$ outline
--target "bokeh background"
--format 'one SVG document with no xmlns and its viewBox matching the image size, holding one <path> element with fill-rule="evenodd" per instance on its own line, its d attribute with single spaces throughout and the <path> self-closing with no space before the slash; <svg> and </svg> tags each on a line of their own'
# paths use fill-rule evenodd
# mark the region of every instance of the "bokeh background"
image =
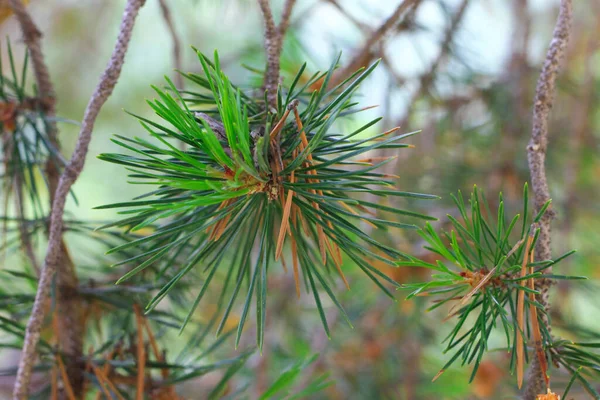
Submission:
<svg viewBox="0 0 600 400">
<path fill-rule="evenodd" d="M 382 63 L 361 87 L 361 104 L 379 106 L 354 117 L 350 127 L 382 115 L 384 119 L 369 130 L 370 135 L 399 125 L 403 131 L 422 130 L 409 141 L 416 147 L 399 155 L 389 172 L 397 175 L 400 190 L 437 194 L 441 200 L 410 205 L 439 218 L 435 225 L 444 228 L 447 214 L 456 214 L 449 193 L 469 193 L 474 184 L 485 191 L 492 205 L 502 191 L 509 211 L 516 214 L 522 206 L 522 188 L 529 178 L 525 150 L 531 129 L 532 99 L 539 70 L 555 22 L 558 2 L 550 0 L 423 0 L 410 23 L 397 26 L 367 52 L 363 65 L 382 57 Z M 447 359 L 441 343 L 452 323 L 441 323 L 440 313 L 426 313 L 427 303 L 424 299 L 404 301 L 406 293 L 398 292 L 396 303 L 384 296 L 357 268 L 347 267 L 352 290 L 339 289 L 341 302 L 350 315 L 354 329 L 348 327 L 331 304 L 326 304 L 333 336 L 330 341 L 322 330 L 311 296 L 295 299 L 291 274 L 270 270 L 266 346 L 263 356 L 255 354 L 231 385 L 250 385 L 244 395 L 255 398 L 287 365 L 316 353 L 319 359 L 306 370 L 299 386 L 325 371 L 335 383 L 313 398 L 350 399 L 513 399 L 517 393 L 515 379 L 507 374 L 509 360 L 500 336 L 492 341 L 500 349 L 487 355 L 472 385 L 468 385 L 469 368 L 452 367 L 435 384 L 430 381 Z M 560 273 L 589 276 L 589 282 L 564 281 L 552 291 L 554 329 L 568 336 L 575 330 L 600 331 L 600 251 L 600 184 L 600 3 L 596 0 L 575 1 L 575 21 L 564 69 L 559 78 L 557 97 L 550 124 L 550 142 L 547 163 L 550 188 L 557 215 L 553 234 L 555 256 L 575 248 L 578 252 L 562 264 Z M 112 210 L 93 210 L 98 205 L 127 200 L 144 192 L 144 188 L 127 183 L 125 168 L 97 160 L 97 154 L 118 150 L 109 140 L 113 133 L 128 136 L 145 135 L 137 121 L 123 111 L 153 117 L 145 101 L 155 95 L 150 84 L 162 85 L 164 74 L 173 78 L 172 40 L 156 0 L 148 0 L 140 15 L 119 83 L 97 121 L 85 169 L 74 187 L 80 204 L 68 203 L 68 213 L 80 219 L 102 221 L 116 217 Z M 30 11 L 44 33 L 43 45 L 58 97 L 58 114 L 69 122 L 60 123 L 60 136 L 66 156 L 72 152 L 84 108 L 112 49 L 124 1 L 31 0 Z M 342 51 L 342 66 L 350 63 L 371 35 L 398 7 L 398 0 L 298 0 L 281 60 L 286 80 L 306 61 L 310 72 L 327 69 L 338 52 Z M 201 69 L 191 45 L 208 54 L 217 48 L 232 82 L 243 83 L 258 78 L 241 64 L 262 68 L 264 62 L 262 18 L 255 2 L 247 0 L 173 0 L 168 2 L 182 48 L 182 69 L 197 72 Z M 412 254 L 428 257 L 414 231 L 388 233 L 372 232 L 377 238 Z M 17 63 L 25 52 L 15 20 L 9 19 L 0 26 L 0 36 L 10 38 Z M 218 373 L 184 384 L 179 393 L 193 400 L 218 380 Z M 399 282 L 428 278 L 425 271 L 381 268 Z M 88 252 L 97 252 L 69 236 L 73 258 L 85 260 Z M 196 318 L 207 321 L 213 312 L 208 304 L 198 309 Z M 171 341 L 174 351 L 181 348 L 193 331 Z M 15 359 L 9 354 L 0 352 L 0 366 L 9 366 Z M 568 379 L 558 374 L 553 377 L 558 393 Z M 466 7 L 454 30 L 449 28 L 459 8 Z M 572 398 L 587 398 L 580 389 L 572 389 Z M 232 340 L 222 351 L 226 354 L 235 353 Z M 249 326 L 245 341 L 253 343 L 253 329 Z M 0 398 L 9 383 L 0 381 Z M 283 2 L 275 1 L 273 7 L 278 10 Z"/>
</svg>

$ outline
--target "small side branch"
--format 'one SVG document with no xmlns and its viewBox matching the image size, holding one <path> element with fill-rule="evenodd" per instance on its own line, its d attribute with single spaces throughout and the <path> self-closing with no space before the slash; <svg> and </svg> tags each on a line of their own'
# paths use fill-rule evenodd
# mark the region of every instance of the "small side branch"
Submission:
<svg viewBox="0 0 600 400">
<path fill-rule="evenodd" d="M 32 370 L 36 355 L 36 347 L 40 338 L 40 334 L 45 315 L 44 305 L 49 293 L 52 280 L 61 256 L 63 217 L 66 200 L 71 187 L 83 169 L 95 120 L 101 108 L 112 92 L 119 78 L 127 49 L 130 41 L 135 20 L 141 7 L 146 0 L 128 0 L 123 16 L 117 41 L 110 60 L 87 106 L 82 123 L 75 150 L 71 159 L 60 177 L 51 212 L 49 240 L 45 261 L 40 278 L 32 312 L 26 328 L 23 350 L 16 379 L 13 395 L 14 400 L 23 400 L 27 399 Z M 11 4 L 22 3 L 18 0 L 11 0 Z"/>
<path fill-rule="evenodd" d="M 462 0 L 447 29 L 443 40 L 440 46 L 440 52 L 427 71 L 419 78 L 419 86 L 417 90 L 412 96 L 409 102 L 407 111 L 402 119 L 397 125 L 405 129 L 411 114 L 414 103 L 424 94 L 429 90 L 435 79 L 439 69 L 442 64 L 446 59 L 450 51 L 456 33 L 465 14 L 469 1 L 470 0 Z"/>
<path fill-rule="evenodd" d="M 333 87 L 342 82 L 348 77 L 362 67 L 366 67 L 374 57 L 377 46 L 393 28 L 397 26 L 403 15 L 406 15 L 404 21 L 411 22 L 422 0 L 403 0 L 394 11 L 367 39 L 364 44 L 351 60 L 345 67 L 335 74 L 329 86 Z M 409 27 L 410 23 L 404 25 Z"/>
<path fill-rule="evenodd" d="M 162 15 L 168 30 L 171 36 L 173 46 L 172 51 L 173 63 L 176 70 L 182 70 L 182 63 L 180 39 L 175 28 L 175 25 L 172 18 L 170 10 L 168 7 L 166 0 L 159 0 Z M 178 89 L 183 89 L 183 81 L 182 77 L 180 73 L 176 73 L 174 80 L 175 84 Z"/>
<path fill-rule="evenodd" d="M 267 92 L 268 107 L 272 108 L 276 108 L 277 100 L 277 93 L 280 76 L 280 59 L 283 43 L 283 39 L 289 26 L 291 14 L 296 0 L 286 0 L 283 11 L 281 20 L 278 26 L 275 24 L 272 11 L 268 0 L 258 0 L 264 20 L 265 30 L 265 47 L 267 59 L 266 69 L 264 79 L 264 88 Z"/>
<path fill-rule="evenodd" d="M 561 0 L 560 10 L 553 35 L 537 85 L 533 113 L 533 125 L 531 139 L 527 147 L 527 154 L 536 211 L 540 210 L 550 197 L 545 167 L 545 162 L 548 140 L 548 129 L 549 115 L 552 107 L 555 92 L 556 80 L 568 42 L 572 21 L 572 0 Z M 554 214 L 550 206 L 539 222 L 540 231 L 535 250 L 535 261 L 542 261 L 551 259 L 551 224 Z M 527 375 L 527 383 L 522 397 L 526 400 L 535 399 L 536 395 L 544 392 L 544 381 L 538 359 L 534 358 Z M 548 293 L 551 282 L 547 280 L 542 280 L 538 288 L 542 293 L 539 300 L 548 313 L 549 310 Z M 547 318 L 542 318 L 549 332 L 550 328 Z M 551 273 L 551 267 L 545 269 L 545 273 Z"/>
</svg>

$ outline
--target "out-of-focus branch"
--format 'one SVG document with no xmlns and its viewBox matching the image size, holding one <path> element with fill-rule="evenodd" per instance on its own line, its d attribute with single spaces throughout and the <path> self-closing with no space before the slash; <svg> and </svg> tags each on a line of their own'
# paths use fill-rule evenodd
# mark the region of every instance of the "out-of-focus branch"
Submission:
<svg viewBox="0 0 600 400">
<path fill-rule="evenodd" d="M 36 355 L 36 348 L 39 341 L 45 314 L 44 304 L 50 290 L 52 279 L 57 269 L 62 252 L 62 239 L 63 217 L 66 200 L 71 187 L 78 177 L 83 168 L 90 141 L 94 123 L 101 108 L 112 92 L 119 78 L 127 49 L 130 41 L 135 20 L 141 7 L 146 0 L 128 0 L 123 16 L 118 37 L 110 60 L 87 106 L 74 152 L 69 162 L 61 175 L 55 195 L 51 213 L 49 240 L 45 261 L 40 278 L 32 312 L 26 330 L 23 350 L 16 379 L 13 395 L 15 400 L 25 400 L 28 396 L 29 384 Z M 11 0 L 11 5 L 22 6 L 20 0 Z"/>
<path fill-rule="evenodd" d="M 440 46 L 440 50 L 438 55 L 425 73 L 420 76 L 418 89 L 413 94 L 410 99 L 407 110 L 403 118 L 397 125 L 404 129 L 405 129 L 412 112 L 412 107 L 421 96 L 428 91 L 431 85 L 434 81 L 437 73 L 440 67 L 445 60 L 449 52 L 456 33 L 464 16 L 469 0 L 462 0 L 450 23 Z"/>
<path fill-rule="evenodd" d="M 283 43 L 283 39 L 289 26 L 291 14 L 296 0 L 286 0 L 282 14 L 282 18 L 278 27 L 274 21 L 272 11 L 268 0 L 258 0 L 264 20 L 265 30 L 265 47 L 267 59 L 267 63 L 264 78 L 264 88 L 267 92 L 268 107 L 276 108 L 277 102 L 277 93 L 280 77 L 280 59 Z"/>
<path fill-rule="evenodd" d="M 83 382 L 83 373 L 74 360 L 80 357 L 82 353 L 83 329 L 80 322 L 81 305 L 73 294 L 78 284 L 74 266 L 61 235 L 60 240 L 57 268 L 57 304 L 59 324 L 69 328 L 60 330 L 56 333 L 60 351 L 69 357 L 66 366 L 71 385 L 78 394 L 81 389 Z M 56 121 L 56 102 L 54 89 L 41 47 L 41 34 L 21 0 L 11 0 L 10 5 L 20 25 L 24 41 L 28 49 L 38 90 L 38 98 L 36 102 L 45 114 L 46 130 L 50 145 L 60 152 L 60 146 Z M 50 194 L 50 205 L 54 202 L 55 194 L 59 181 L 60 173 L 56 158 L 49 157 L 46 163 L 45 168 Z M 26 252 L 38 272 L 39 268 L 28 234 L 22 228 L 21 233 Z M 22 188 L 16 187 L 17 195 L 20 206 L 20 215 L 24 217 L 22 201 Z"/>
<path fill-rule="evenodd" d="M 174 78 L 174 83 L 178 90 L 184 90 L 184 81 L 180 72 L 182 69 L 182 61 L 180 40 L 175 28 L 169 7 L 168 6 L 166 0 L 159 0 L 162 15 L 168 30 L 171 36 L 172 44 L 172 51 L 173 63 L 176 70 Z M 186 144 L 182 141 L 180 144 L 180 149 L 185 151 Z"/>
<path fill-rule="evenodd" d="M 278 27 L 279 38 L 280 42 L 279 44 L 280 48 L 280 52 L 282 46 L 283 38 L 289 27 L 290 23 L 291 14 L 297 0 L 286 0 L 282 14 L 282 17 Z"/>
<path fill-rule="evenodd" d="M 568 43 L 572 19 L 572 0 L 561 0 L 560 9 L 553 35 L 536 88 L 536 94 L 534 99 L 533 124 L 531 139 L 527 147 L 527 154 L 536 212 L 540 210 L 546 202 L 550 200 L 550 196 L 545 167 L 545 159 L 548 141 L 548 128 L 549 116 L 553 103 L 557 76 L 560 69 L 562 59 Z M 540 231 L 535 250 L 535 261 L 542 261 L 551 259 L 551 223 L 554 213 L 550 206 L 542 217 L 539 223 Z M 544 386 L 544 379 L 537 356 L 535 357 L 527 375 L 527 383 L 522 397 L 526 400 L 535 399 L 537 394 L 542 394 Z M 539 281 L 538 288 L 541 293 L 539 300 L 548 314 L 549 310 L 548 293 L 552 281 L 545 279 Z M 546 316 L 543 317 L 546 327 L 550 332 L 550 327 Z M 550 266 L 543 272 L 551 273 L 552 267 Z"/>
<path fill-rule="evenodd" d="M 171 36 L 172 42 L 172 52 L 173 62 L 175 69 L 180 70 L 182 69 L 181 53 L 181 49 L 180 40 L 175 28 L 171 14 L 170 10 L 165 0 L 159 0 L 162 15 L 168 30 Z M 178 89 L 183 89 L 183 81 L 182 77 L 180 73 L 176 73 L 174 79 L 175 84 Z"/>
<path fill-rule="evenodd" d="M 370 30 L 368 26 L 360 21 L 358 20 L 353 16 L 345 9 L 341 6 L 338 0 L 323 0 L 326 2 L 330 4 L 335 8 L 345 17 L 357 27 L 361 30 L 367 32 Z"/>
<path fill-rule="evenodd" d="M 422 0 L 404 0 L 399 4 L 395 10 L 367 39 L 364 44 L 356 53 L 349 63 L 344 67 L 336 72 L 333 76 L 329 84 L 332 88 L 342 82 L 359 69 L 369 64 L 372 59 L 376 57 L 375 51 L 388 33 L 397 25 L 403 14 L 407 14 L 404 19 L 406 27 L 410 26 L 416 12 Z"/>
</svg>

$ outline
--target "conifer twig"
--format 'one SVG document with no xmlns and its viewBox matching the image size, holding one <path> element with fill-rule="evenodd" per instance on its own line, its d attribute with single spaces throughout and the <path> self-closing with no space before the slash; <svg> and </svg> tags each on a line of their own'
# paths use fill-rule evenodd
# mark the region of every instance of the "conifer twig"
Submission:
<svg viewBox="0 0 600 400">
<path fill-rule="evenodd" d="M 67 374 L 76 393 L 82 388 L 83 374 L 78 367 L 72 361 L 81 356 L 82 348 L 83 327 L 80 323 L 81 307 L 73 295 L 78 283 L 73 262 L 61 237 L 61 241 L 57 258 L 57 281 L 59 289 L 57 295 L 57 304 L 62 326 L 68 326 L 68 329 L 63 329 L 56 333 L 60 349 L 67 357 Z M 45 114 L 46 131 L 50 144 L 56 151 L 60 151 L 60 143 L 58 139 L 58 129 L 56 121 L 56 101 L 54 89 L 41 47 L 41 39 L 42 35 L 21 0 L 11 0 L 10 5 L 18 21 L 31 59 L 39 97 L 33 101 L 32 107 L 39 106 Z M 59 182 L 60 172 L 56 159 L 49 157 L 45 164 L 45 170 L 48 183 L 50 198 L 50 206 L 54 201 L 54 195 Z M 40 269 L 31 247 L 31 242 L 27 232 L 22 231 L 25 250 L 39 274 Z M 21 188 L 17 188 L 17 193 L 21 193 Z"/>
<path fill-rule="evenodd" d="M 168 30 L 171 36 L 172 42 L 172 51 L 173 63 L 176 70 L 182 70 L 182 63 L 180 39 L 175 28 L 175 25 L 172 18 L 170 10 L 167 5 L 166 0 L 159 0 L 162 15 Z M 176 73 L 174 78 L 174 82 L 176 86 L 179 90 L 182 90 L 184 85 L 183 77 L 180 73 Z"/>
<path fill-rule="evenodd" d="M 541 73 L 537 83 L 533 114 L 533 125 L 531 139 L 527 147 L 527 154 L 536 211 L 539 211 L 550 198 L 545 166 L 545 161 L 548 139 L 548 130 L 549 114 L 553 104 L 556 80 L 564 53 L 568 43 L 572 19 L 572 0 L 561 0 L 560 10 Z M 551 259 L 551 223 L 554 213 L 550 206 L 541 218 L 539 225 L 540 232 L 535 249 L 535 261 L 543 261 Z M 528 372 L 526 385 L 523 395 L 524 400 L 536 399 L 536 395 L 544 392 L 544 380 L 538 358 L 534 358 Z M 549 311 L 548 292 L 551 282 L 546 279 L 539 281 L 538 288 L 542 292 L 539 300 L 547 312 Z M 550 328 L 546 315 L 541 315 L 548 332 Z M 551 265 L 543 273 L 551 273 Z"/>
<path fill-rule="evenodd" d="M 71 187 L 83 169 L 95 120 L 102 107 L 112 92 L 119 78 L 125 56 L 131 37 L 135 19 L 145 0 L 128 0 L 123 16 L 117 40 L 110 60 L 87 106 L 74 152 L 69 162 L 62 173 L 56 190 L 51 213 L 48 247 L 31 315 L 27 324 L 22 355 L 19 364 L 13 395 L 15 400 L 25 400 L 28 396 L 28 390 L 36 354 L 36 347 L 39 341 L 45 314 L 45 301 L 48 296 L 53 277 L 56 271 L 61 253 L 63 218 L 66 200 Z M 11 0 L 11 5 L 17 7 L 22 4 L 20 0 Z"/>
<path fill-rule="evenodd" d="M 27 11 L 25 6 L 21 0 L 9 0 L 9 4 L 20 26 L 23 36 L 23 40 L 29 51 L 30 59 L 32 64 L 40 99 L 44 108 L 45 113 L 49 116 L 50 131 L 48 133 L 52 140 L 55 140 L 57 131 L 56 128 L 56 123 L 53 117 L 55 116 L 55 93 L 45 61 L 41 45 L 41 39 L 42 35 L 31 17 Z"/>
<path fill-rule="evenodd" d="M 373 53 L 377 44 L 395 27 L 403 14 L 407 13 L 405 21 L 412 20 L 422 0 L 404 0 L 398 5 L 394 11 L 367 39 L 361 49 L 357 51 L 355 55 L 345 67 L 335 74 L 329 86 L 333 87 L 342 82 L 353 73 L 359 69 L 368 65 L 373 58 Z"/>
<path fill-rule="evenodd" d="M 447 29 L 440 47 L 440 51 L 438 55 L 434 60 L 427 71 L 419 78 L 419 86 L 417 90 L 410 99 L 408 105 L 408 109 L 400 122 L 395 124 L 405 130 L 412 111 L 412 107 L 421 96 L 428 91 L 435 79 L 437 72 L 449 53 L 456 33 L 464 16 L 469 0 L 462 0 L 457 10 L 451 20 L 450 24 Z"/>
<path fill-rule="evenodd" d="M 184 81 L 180 71 L 182 71 L 182 63 L 180 39 L 175 28 L 171 13 L 166 0 L 159 0 L 162 15 L 172 40 L 172 52 L 173 64 L 175 69 L 174 82 L 178 90 L 182 91 L 184 88 Z M 186 145 L 183 141 L 178 145 L 182 151 L 186 149 Z"/>
<path fill-rule="evenodd" d="M 277 100 L 277 89 L 279 84 L 280 74 L 280 59 L 284 36 L 288 28 L 291 15 L 296 0 L 286 0 L 282 14 L 281 22 L 278 26 L 274 22 L 272 10 L 269 4 L 269 0 L 258 0 L 264 20 L 265 30 L 265 48 L 267 59 L 267 63 L 264 78 L 264 88 L 267 92 L 268 107 L 276 108 Z"/>
</svg>

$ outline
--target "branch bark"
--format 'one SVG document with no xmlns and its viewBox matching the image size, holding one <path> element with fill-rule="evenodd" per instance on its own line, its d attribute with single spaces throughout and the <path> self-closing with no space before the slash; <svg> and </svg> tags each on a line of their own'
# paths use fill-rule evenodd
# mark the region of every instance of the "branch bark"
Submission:
<svg viewBox="0 0 600 400">
<path fill-rule="evenodd" d="M 66 367 L 71 386 L 78 395 L 82 389 L 83 385 L 83 371 L 79 367 L 76 360 L 82 355 L 84 328 L 81 322 L 82 309 L 81 304 L 74 294 L 78 285 L 75 267 L 61 235 L 58 258 L 57 273 L 57 316 L 60 326 L 70 327 L 56 332 L 57 340 L 60 351 L 67 356 Z M 10 5 L 19 23 L 30 57 L 38 90 L 37 103 L 44 113 L 46 130 L 50 144 L 56 151 L 60 151 L 60 143 L 58 139 L 58 129 L 56 121 L 56 103 L 55 92 L 45 60 L 41 45 L 42 35 L 21 0 L 11 0 Z M 55 157 L 49 156 L 45 166 L 45 170 L 48 183 L 50 198 L 50 206 L 52 206 L 59 181 L 60 173 L 58 161 Z M 26 232 L 22 233 L 27 237 L 26 250 L 39 273 L 39 269 Z M 16 193 L 20 193 L 22 189 L 18 187 Z M 21 206 L 21 214 L 24 219 L 24 214 Z"/>
<path fill-rule="evenodd" d="M 117 41 L 109 62 L 86 108 L 76 146 L 72 156 L 61 175 L 56 189 L 51 212 L 48 245 L 45 261 L 40 278 L 32 312 L 26 328 L 23 350 L 13 392 L 13 399 L 18 400 L 25 400 L 28 396 L 29 385 L 36 354 L 36 347 L 39 341 L 45 314 L 44 304 L 48 296 L 53 277 L 64 253 L 62 238 L 63 218 L 66 200 L 71 187 L 83 169 L 95 121 L 100 110 L 112 92 L 119 78 L 127 49 L 130 41 L 135 20 L 145 0 L 128 0 L 123 16 Z M 19 9 L 22 5 L 21 0 L 10 0 L 18 19 Z"/>
<path fill-rule="evenodd" d="M 533 114 L 533 125 L 531 139 L 527 147 L 527 155 L 530 172 L 536 212 L 549 200 L 550 196 L 545 166 L 545 162 L 548 140 L 548 129 L 549 115 L 552 107 L 555 92 L 556 80 L 564 53 L 568 43 L 572 19 L 572 0 L 561 0 L 560 9 L 553 35 L 540 76 L 537 83 Z M 535 261 L 542 261 L 551 259 L 551 222 L 554 216 L 554 212 L 550 206 L 541 218 L 539 225 L 540 232 L 535 249 Z M 527 383 L 522 396 L 526 400 L 535 399 L 537 394 L 544 393 L 544 378 L 537 357 L 534 357 L 527 375 Z M 538 288 L 541 292 L 540 301 L 548 314 L 550 306 L 548 299 L 548 292 L 552 282 L 547 279 L 539 281 Z M 550 332 L 550 327 L 548 319 L 545 315 L 542 320 Z M 548 267 L 543 273 L 551 273 L 552 267 Z"/>
<path fill-rule="evenodd" d="M 258 0 L 264 20 L 265 30 L 265 47 L 267 59 L 267 63 L 264 78 L 264 88 L 267 92 L 267 107 L 272 108 L 276 108 L 277 104 L 277 93 L 280 77 L 280 58 L 282 50 L 283 39 L 288 28 L 292 11 L 297 0 L 286 0 L 282 14 L 281 20 L 278 26 L 274 22 L 272 10 L 269 4 L 269 0 Z"/>
</svg>

